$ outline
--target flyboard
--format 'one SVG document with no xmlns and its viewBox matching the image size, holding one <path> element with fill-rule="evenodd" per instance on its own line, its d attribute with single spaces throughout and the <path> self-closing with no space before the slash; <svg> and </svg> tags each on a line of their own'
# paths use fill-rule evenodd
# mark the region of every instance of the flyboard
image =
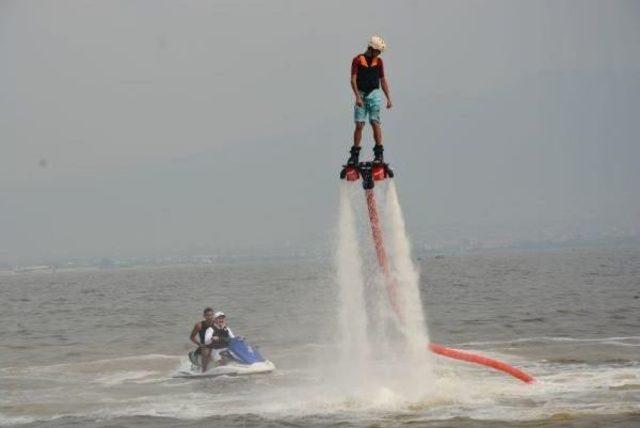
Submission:
<svg viewBox="0 0 640 428">
<path fill-rule="evenodd" d="M 386 284 L 387 294 L 391 307 L 401 324 L 403 321 L 403 313 L 398 303 L 396 282 L 391 272 L 390 265 L 384 243 L 378 212 L 374 189 L 376 182 L 395 177 L 394 173 L 386 162 L 360 162 L 356 164 L 344 165 L 339 178 L 352 182 L 362 179 L 362 185 L 365 192 L 367 207 L 377 260 Z M 535 381 L 533 377 L 523 371 L 504 362 L 475 353 L 446 347 L 439 344 L 431 343 L 427 345 L 430 351 L 436 354 L 450 358 L 486 366 L 506 373 L 526 383 L 531 383 Z"/>
</svg>

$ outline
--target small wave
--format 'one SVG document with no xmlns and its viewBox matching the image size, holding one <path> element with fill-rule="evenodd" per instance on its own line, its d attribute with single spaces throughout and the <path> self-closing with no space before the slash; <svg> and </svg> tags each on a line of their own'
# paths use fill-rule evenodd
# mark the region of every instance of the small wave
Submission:
<svg viewBox="0 0 640 428">
<path fill-rule="evenodd" d="M 610 390 L 621 391 L 640 390 L 640 384 L 626 384 L 624 385 L 620 385 L 618 386 L 614 385 L 609 387 Z"/>
<path fill-rule="evenodd" d="M 158 372 L 166 371 L 175 362 L 184 357 L 158 354 L 148 354 L 137 356 L 121 357 L 109 359 L 63 363 L 41 366 L 13 366 L 0 369 L 0 373 L 3 378 L 36 378 L 41 380 L 68 381 L 82 379 L 92 381 L 111 376 L 117 377 L 127 372 L 153 371 Z"/>
<path fill-rule="evenodd" d="M 36 421 L 35 417 L 19 416 L 10 416 L 0 413 L 0 426 L 22 425 L 31 423 Z"/>
<path fill-rule="evenodd" d="M 537 337 L 529 337 L 506 340 L 486 341 L 475 341 L 459 343 L 457 346 L 473 346 L 496 345 L 506 345 L 518 343 L 541 342 L 539 343 L 550 342 L 579 342 L 592 343 L 613 344 L 621 346 L 640 346 L 640 336 L 624 336 L 600 338 L 584 338 L 556 337 L 541 336 Z"/>
<path fill-rule="evenodd" d="M 542 317 L 536 317 L 532 318 L 525 318 L 518 321 L 528 323 L 531 322 L 542 322 L 546 321 L 546 319 Z"/>
<path fill-rule="evenodd" d="M 584 364 L 592 366 L 595 365 L 601 366 L 604 365 L 616 366 L 617 365 L 627 365 L 636 361 L 637 360 L 632 359 L 618 358 L 608 358 L 604 359 L 600 358 L 595 361 L 589 358 L 567 357 L 553 357 L 542 360 L 544 363 L 551 364 L 571 365 Z"/>
<path fill-rule="evenodd" d="M 31 366 L 30 369 L 41 369 L 45 370 L 52 369 L 58 369 L 62 368 L 89 364 L 93 365 L 102 364 L 107 364 L 121 362 L 139 361 L 158 360 L 174 360 L 182 358 L 182 356 L 176 355 L 150 354 L 145 354 L 147 355 L 120 357 L 88 361 L 75 362 L 69 363 L 62 363 L 44 366 Z M 4 371 L 16 369 L 23 369 L 26 367 L 6 367 L 0 370 Z"/>
<path fill-rule="evenodd" d="M 96 378 L 95 382 L 101 383 L 109 385 L 114 385 L 134 381 L 138 381 L 148 379 L 153 376 L 157 375 L 157 371 L 142 370 L 140 371 L 126 371 L 118 372 L 100 377 Z"/>
</svg>

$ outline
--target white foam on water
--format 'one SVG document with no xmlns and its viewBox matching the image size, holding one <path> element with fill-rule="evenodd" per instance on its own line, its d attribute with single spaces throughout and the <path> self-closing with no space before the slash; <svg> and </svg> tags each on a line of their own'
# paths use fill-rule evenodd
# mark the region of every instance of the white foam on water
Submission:
<svg viewBox="0 0 640 428">
<path fill-rule="evenodd" d="M 445 362 L 438 367 L 438 376 L 434 378 L 431 394 L 419 398 L 409 395 L 405 389 L 393 384 L 385 385 L 378 381 L 365 380 L 359 387 L 345 388 L 343 384 L 328 385 L 322 382 L 302 388 L 277 388 L 273 386 L 255 395 L 248 401 L 234 394 L 213 396 L 209 393 L 192 393 L 158 397 L 140 397 L 127 403 L 126 407 L 111 408 L 118 415 L 142 415 L 169 416 L 184 419 L 195 419 L 208 416 L 251 413 L 269 418 L 302 417 L 309 415 L 345 413 L 357 418 L 359 413 L 372 415 L 385 413 L 398 414 L 418 414 L 430 420 L 469 417 L 480 420 L 496 419 L 509 421 L 545 419 L 554 414 L 594 415 L 600 412 L 619 413 L 639 410 L 640 404 L 629 398 L 640 380 L 637 368 L 616 368 L 612 367 L 586 368 L 581 366 L 557 368 L 542 377 L 541 381 L 533 386 L 520 383 L 493 371 L 454 361 Z M 620 387 L 620 400 L 611 400 L 611 387 Z M 375 372 L 375 363 L 369 369 Z M 212 383 L 213 392 L 218 388 Z"/>
<path fill-rule="evenodd" d="M 10 416 L 0 413 L 0 426 L 6 426 L 17 425 L 28 424 L 36 421 L 36 418 L 32 417 L 22 416 Z"/>
<path fill-rule="evenodd" d="M 468 417 L 480 420 L 520 421 L 546 419 L 554 415 L 594 415 L 601 413 L 640 412 L 640 402 L 636 399 L 640 386 L 640 366 L 589 365 L 575 364 L 550 365 L 540 362 L 526 367 L 539 374 L 538 384 L 528 385 L 518 382 L 495 371 L 453 360 L 442 359 L 436 367 L 429 394 L 421 397 L 412 396 L 411 383 L 395 384 L 384 377 L 359 379 L 354 376 L 349 379 L 357 385 L 325 378 L 299 383 L 289 376 L 284 378 L 273 375 L 251 379 L 251 385 L 262 384 L 248 395 L 223 386 L 238 383 L 238 378 L 221 379 L 171 380 L 152 390 L 135 389 L 122 396 L 118 391 L 130 384 L 92 386 L 82 382 L 75 386 L 64 385 L 65 397 L 60 390 L 32 391 L 28 402 L 22 402 L 28 415 L 16 415 L 17 407 L 0 416 L 0 425 L 27 423 L 34 420 L 51 420 L 66 416 L 108 419 L 126 416 L 160 416 L 191 420 L 214 416 L 252 414 L 275 420 L 313 415 L 343 415 L 351 420 L 407 414 L 426 420 L 450 419 L 457 417 Z M 376 374 L 385 370 L 374 357 L 364 374 Z M 402 373 L 400 367 L 385 366 L 389 374 Z M 80 402 L 69 408 L 69 399 Z"/>
<path fill-rule="evenodd" d="M 151 379 L 156 380 L 158 373 L 157 371 L 145 370 L 140 370 L 132 371 L 127 370 L 123 371 L 120 371 L 97 377 L 94 380 L 95 382 L 100 383 L 107 385 L 114 385 L 134 381 L 138 381 L 149 380 Z"/>
<path fill-rule="evenodd" d="M 70 383 L 82 381 L 87 382 L 103 382 L 107 384 L 111 384 L 144 378 L 162 377 L 163 373 L 169 368 L 175 365 L 175 361 L 179 361 L 183 357 L 158 354 L 147 354 L 144 355 L 78 362 L 65 363 L 41 366 L 9 367 L 0 370 L 0 374 L 5 378 L 34 379 L 42 381 L 48 380 L 52 381 Z"/>
</svg>

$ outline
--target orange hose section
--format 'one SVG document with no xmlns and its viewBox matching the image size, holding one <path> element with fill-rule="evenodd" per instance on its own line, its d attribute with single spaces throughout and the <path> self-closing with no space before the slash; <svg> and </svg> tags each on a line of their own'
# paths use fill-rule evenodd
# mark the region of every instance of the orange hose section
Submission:
<svg viewBox="0 0 640 428">
<path fill-rule="evenodd" d="M 480 355 L 456 349 L 448 348 L 438 344 L 432 343 L 427 345 L 431 351 L 440 355 L 455 359 L 487 366 L 506 373 L 527 383 L 532 383 L 536 381 L 533 377 L 522 371 L 501 361 L 493 359 Z"/>
<path fill-rule="evenodd" d="M 365 191 L 367 198 L 367 206 L 369 213 L 369 219 L 371 223 L 371 232 L 373 236 L 373 241 L 375 245 L 379 264 L 387 284 L 387 292 L 391 306 L 398 317 L 402 322 L 402 314 L 396 296 L 396 290 L 397 286 L 389 267 L 389 261 L 384 246 L 375 195 L 372 188 Z M 479 364 L 504 372 L 527 383 L 532 383 L 535 381 L 532 376 L 504 362 L 469 352 L 459 350 L 436 344 L 431 342 L 428 346 L 433 353 L 458 360 Z"/>
<path fill-rule="evenodd" d="M 371 228 L 378 262 L 381 268 L 387 284 L 387 293 L 392 307 L 401 322 L 403 321 L 403 315 L 398 305 L 396 294 L 396 283 L 391 273 L 388 259 L 384 246 L 382 231 L 379 223 L 379 219 L 375 197 L 373 189 L 368 189 L 365 191 Z M 438 344 L 431 343 L 428 346 L 431 351 L 440 355 L 455 359 L 487 366 L 506 373 L 519 379 L 527 383 L 534 383 L 534 378 L 520 370 L 503 362 L 483 356 L 455 349 L 445 347 Z"/>
<path fill-rule="evenodd" d="M 384 245 L 381 227 L 380 227 L 376 201 L 373 189 L 365 190 L 366 196 L 368 211 L 372 232 L 378 263 L 382 270 L 387 286 L 387 292 L 392 308 L 402 323 L 403 315 L 397 302 L 396 291 L 397 286 L 395 280 L 392 275 Z"/>
</svg>

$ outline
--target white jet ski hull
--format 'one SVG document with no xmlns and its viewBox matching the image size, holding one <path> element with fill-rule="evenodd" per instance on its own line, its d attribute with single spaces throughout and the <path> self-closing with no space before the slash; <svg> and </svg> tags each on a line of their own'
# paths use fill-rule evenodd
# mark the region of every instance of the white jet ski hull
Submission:
<svg viewBox="0 0 640 428">
<path fill-rule="evenodd" d="M 183 378 L 203 378 L 223 376 L 241 376 L 259 374 L 272 372 L 275 368 L 274 364 L 267 360 L 268 361 L 258 362 L 246 365 L 242 364 L 236 364 L 232 363 L 220 366 L 216 366 L 209 368 L 206 372 L 202 373 L 200 367 L 193 366 L 190 370 L 182 370 L 177 373 L 176 377 Z"/>
</svg>

